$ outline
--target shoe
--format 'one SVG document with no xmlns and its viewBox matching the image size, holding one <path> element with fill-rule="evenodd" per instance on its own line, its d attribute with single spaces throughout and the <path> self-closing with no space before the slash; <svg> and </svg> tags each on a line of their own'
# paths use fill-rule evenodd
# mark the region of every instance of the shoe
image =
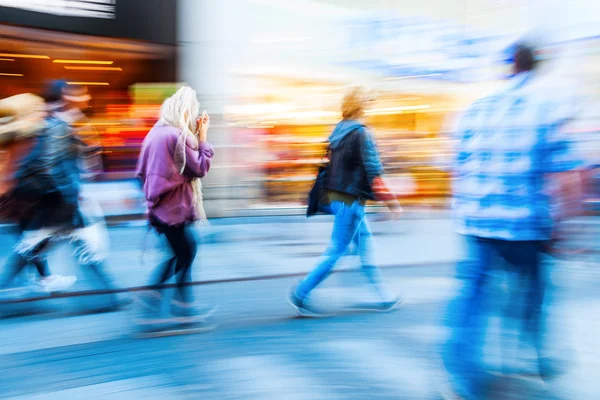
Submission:
<svg viewBox="0 0 600 400">
<path fill-rule="evenodd" d="M 566 366 L 562 365 L 556 360 L 552 359 L 548 357 L 541 357 L 538 362 L 539 368 L 539 376 L 543 382 L 549 382 L 560 377 L 566 373 Z"/>
<path fill-rule="evenodd" d="M 438 384 L 438 391 L 443 400 L 466 400 L 466 398 L 461 396 L 454 391 L 450 383 L 444 383 L 442 384 Z"/>
<path fill-rule="evenodd" d="M 130 296 L 126 296 L 120 297 L 114 294 L 110 301 L 105 307 L 101 308 L 101 312 L 115 312 L 120 311 L 126 308 L 132 304 L 133 300 Z"/>
<path fill-rule="evenodd" d="M 190 323 L 199 321 L 204 320 L 211 316 L 215 312 L 216 308 L 215 306 L 211 306 L 203 308 L 198 307 L 195 302 L 183 302 L 176 300 L 171 300 L 171 313 L 177 322 L 186 323 Z"/>
<path fill-rule="evenodd" d="M 74 285 L 77 280 L 76 276 L 63 276 L 54 274 L 48 277 L 43 278 L 39 279 L 36 283 L 38 286 L 39 290 L 45 293 L 51 293 L 56 292 L 63 291 L 69 288 Z"/>
<path fill-rule="evenodd" d="M 326 316 L 326 315 L 318 311 L 313 307 L 309 307 L 307 304 L 306 299 L 301 299 L 297 296 L 295 286 L 289 289 L 287 298 L 289 302 L 297 311 L 299 315 L 306 317 L 322 317 Z"/>
<path fill-rule="evenodd" d="M 148 291 L 141 293 L 135 297 L 135 301 L 140 305 L 141 309 L 141 318 L 154 318 L 158 316 L 161 311 L 161 307 L 163 298 L 161 293 L 157 291 Z"/>
<path fill-rule="evenodd" d="M 349 309 L 353 310 L 364 311 L 368 311 L 387 312 L 391 311 L 405 299 L 401 296 L 396 296 L 390 299 L 382 301 L 376 302 L 361 303 L 350 306 Z"/>
<path fill-rule="evenodd" d="M 456 391 L 454 387 L 453 380 L 443 366 L 443 363 L 440 359 L 439 364 L 440 371 L 436 374 L 434 374 L 434 382 L 438 392 L 440 396 L 443 400 L 465 400 L 468 398 L 461 395 Z"/>
<path fill-rule="evenodd" d="M 404 299 L 404 295 L 399 295 L 387 300 L 383 301 L 379 303 L 376 303 L 376 310 L 378 310 L 384 312 L 393 310 L 395 307 L 402 303 Z"/>
</svg>

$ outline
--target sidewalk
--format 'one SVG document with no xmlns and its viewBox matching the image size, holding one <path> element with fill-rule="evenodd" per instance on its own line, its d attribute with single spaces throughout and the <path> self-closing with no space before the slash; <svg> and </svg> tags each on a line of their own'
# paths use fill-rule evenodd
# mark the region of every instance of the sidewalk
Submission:
<svg viewBox="0 0 600 400">
<path fill-rule="evenodd" d="M 200 281 L 245 279 L 263 276 L 302 274 L 311 270 L 327 246 L 332 228 L 332 216 L 319 216 L 308 219 L 302 216 L 271 217 L 224 218 L 211 220 L 211 226 L 196 228 L 199 245 L 198 253 L 193 270 L 193 280 Z M 375 236 L 377 262 L 383 267 L 414 266 L 440 264 L 453 264 L 463 257 L 463 239 L 453 232 L 453 220 L 431 214 L 427 218 L 413 219 L 407 218 L 396 221 L 378 221 L 379 215 L 370 216 L 372 230 Z M 162 238 L 148 230 L 145 220 L 133 220 L 110 227 L 110 253 L 106 263 L 107 269 L 114 277 L 120 287 L 142 286 L 148 283 L 150 274 L 160 262 L 168 257 L 167 248 Z M 74 290 L 82 290 L 93 282 L 86 281 L 82 269 L 75 264 L 70 243 L 57 245 L 49 257 L 50 268 L 58 274 L 77 274 L 79 281 Z M 4 265 L 17 238 L 12 233 L 0 231 L 0 265 Z M 360 267 L 358 257 L 344 257 L 336 269 Z M 587 237 L 585 246 L 598 247 L 593 237 Z M 598 224 L 597 218 L 590 218 L 589 223 Z"/>
<path fill-rule="evenodd" d="M 296 274 L 309 272 L 327 245 L 331 231 L 331 217 L 321 216 L 309 219 L 298 217 L 254 218 L 216 220 L 211 226 L 198 228 L 197 234 L 200 245 L 193 271 L 193 279 L 204 281 L 242 279 L 260 276 Z M 442 264 L 453 263 L 461 257 L 461 240 L 452 231 L 452 222 L 447 219 L 423 219 L 377 222 L 373 222 L 372 227 L 376 240 L 378 262 L 382 267 Z M 142 286 L 148 283 L 149 277 L 158 264 L 168 256 L 163 239 L 150 232 L 142 221 L 110 228 L 110 254 L 106 263 L 107 269 L 114 277 L 119 286 L 125 287 Z M 50 267 L 57 274 L 76 274 L 80 280 L 72 290 L 84 290 L 94 283 L 85 279 L 82 269 L 75 264 L 70 244 L 58 245 L 49 256 Z M 0 233 L 0 263 L 4 264 L 16 239 L 14 235 Z M 359 263 L 358 257 L 345 257 L 337 268 L 357 268 Z"/>
</svg>

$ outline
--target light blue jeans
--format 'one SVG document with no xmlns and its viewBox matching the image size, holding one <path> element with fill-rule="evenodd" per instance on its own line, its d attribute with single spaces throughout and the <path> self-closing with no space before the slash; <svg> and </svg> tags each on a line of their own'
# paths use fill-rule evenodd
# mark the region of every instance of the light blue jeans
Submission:
<svg viewBox="0 0 600 400">
<path fill-rule="evenodd" d="M 375 287 L 382 300 L 389 300 L 390 296 L 382 284 L 382 279 L 380 270 L 376 265 L 374 258 L 374 242 L 372 233 L 365 218 L 365 206 L 357 201 L 351 207 L 340 201 L 334 201 L 329 205 L 331 213 L 335 215 L 333 229 L 330 243 L 317 266 L 296 288 L 296 296 L 302 300 L 329 275 L 334 266 L 345 253 L 352 242 L 356 244 L 361 261 L 363 271 L 369 280 Z"/>
<path fill-rule="evenodd" d="M 489 377 L 483 359 L 483 350 L 486 332 L 490 297 L 492 293 L 485 287 L 492 277 L 492 271 L 499 266 L 508 271 L 517 273 L 521 277 L 521 281 L 512 281 L 519 286 L 511 288 L 511 296 L 509 303 L 512 312 L 522 317 L 524 334 L 530 337 L 537 350 L 540 361 L 545 331 L 542 310 L 545 288 L 545 279 L 541 265 L 541 242 L 533 241 L 510 241 L 470 237 L 466 237 L 468 253 L 466 259 L 457 265 L 457 278 L 461 281 L 460 290 L 448 306 L 446 324 L 452 333 L 442 349 L 442 359 L 448 372 L 452 377 L 455 392 L 466 399 L 478 399 L 483 397 Z"/>
</svg>

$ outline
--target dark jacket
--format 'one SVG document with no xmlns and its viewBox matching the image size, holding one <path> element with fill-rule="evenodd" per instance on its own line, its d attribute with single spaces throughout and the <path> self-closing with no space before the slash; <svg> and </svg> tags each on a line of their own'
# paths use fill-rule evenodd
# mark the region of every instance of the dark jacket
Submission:
<svg viewBox="0 0 600 400">
<path fill-rule="evenodd" d="M 373 137 L 366 127 L 356 120 L 343 120 L 337 124 L 329 139 L 329 155 L 330 161 L 324 186 L 325 189 L 343 193 L 364 200 L 375 200 L 372 185 L 374 179 L 383 174 L 383 169 Z"/>
<path fill-rule="evenodd" d="M 72 225 L 77 226 L 81 223 L 78 208 L 78 200 L 80 192 L 80 172 L 78 164 L 78 140 L 67 123 L 49 115 L 46 119 L 46 127 L 39 133 L 32 151 L 24 158 L 16 174 L 17 184 L 14 195 L 19 200 L 27 202 L 35 202 L 35 215 L 31 215 L 32 219 L 38 219 L 36 227 L 55 225 Z"/>
<path fill-rule="evenodd" d="M 35 145 L 37 135 L 45 127 L 45 105 L 42 99 L 31 94 L 22 94 L 0 100 L 0 220 L 13 222 L 18 221 L 21 215 L 26 215 L 29 210 L 26 204 L 16 201 L 13 194 L 17 181 L 15 176 L 22 159 L 28 155 Z"/>
</svg>

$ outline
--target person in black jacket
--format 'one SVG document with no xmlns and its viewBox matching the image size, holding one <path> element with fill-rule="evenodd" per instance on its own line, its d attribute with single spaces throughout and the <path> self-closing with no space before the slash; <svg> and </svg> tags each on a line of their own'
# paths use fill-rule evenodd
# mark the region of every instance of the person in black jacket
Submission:
<svg viewBox="0 0 600 400">
<path fill-rule="evenodd" d="M 365 217 L 365 205 L 368 200 L 384 200 L 396 217 L 403 212 L 395 197 L 389 191 L 382 178 L 384 172 L 374 140 L 370 132 L 360 120 L 363 116 L 368 99 L 360 88 L 354 88 L 343 99 L 342 110 L 343 120 L 337 125 L 329 139 L 329 156 L 330 160 L 323 186 L 327 192 L 327 201 L 329 210 L 335 217 L 331 241 L 317 267 L 290 293 L 289 300 L 301 315 L 318 314 L 317 310 L 309 304 L 309 293 L 326 278 L 352 242 L 356 243 L 360 256 L 363 270 L 375 288 L 380 298 L 379 302 L 363 305 L 368 309 L 390 310 L 401 301 L 383 285 L 380 271 L 374 260 L 373 237 Z"/>
</svg>

